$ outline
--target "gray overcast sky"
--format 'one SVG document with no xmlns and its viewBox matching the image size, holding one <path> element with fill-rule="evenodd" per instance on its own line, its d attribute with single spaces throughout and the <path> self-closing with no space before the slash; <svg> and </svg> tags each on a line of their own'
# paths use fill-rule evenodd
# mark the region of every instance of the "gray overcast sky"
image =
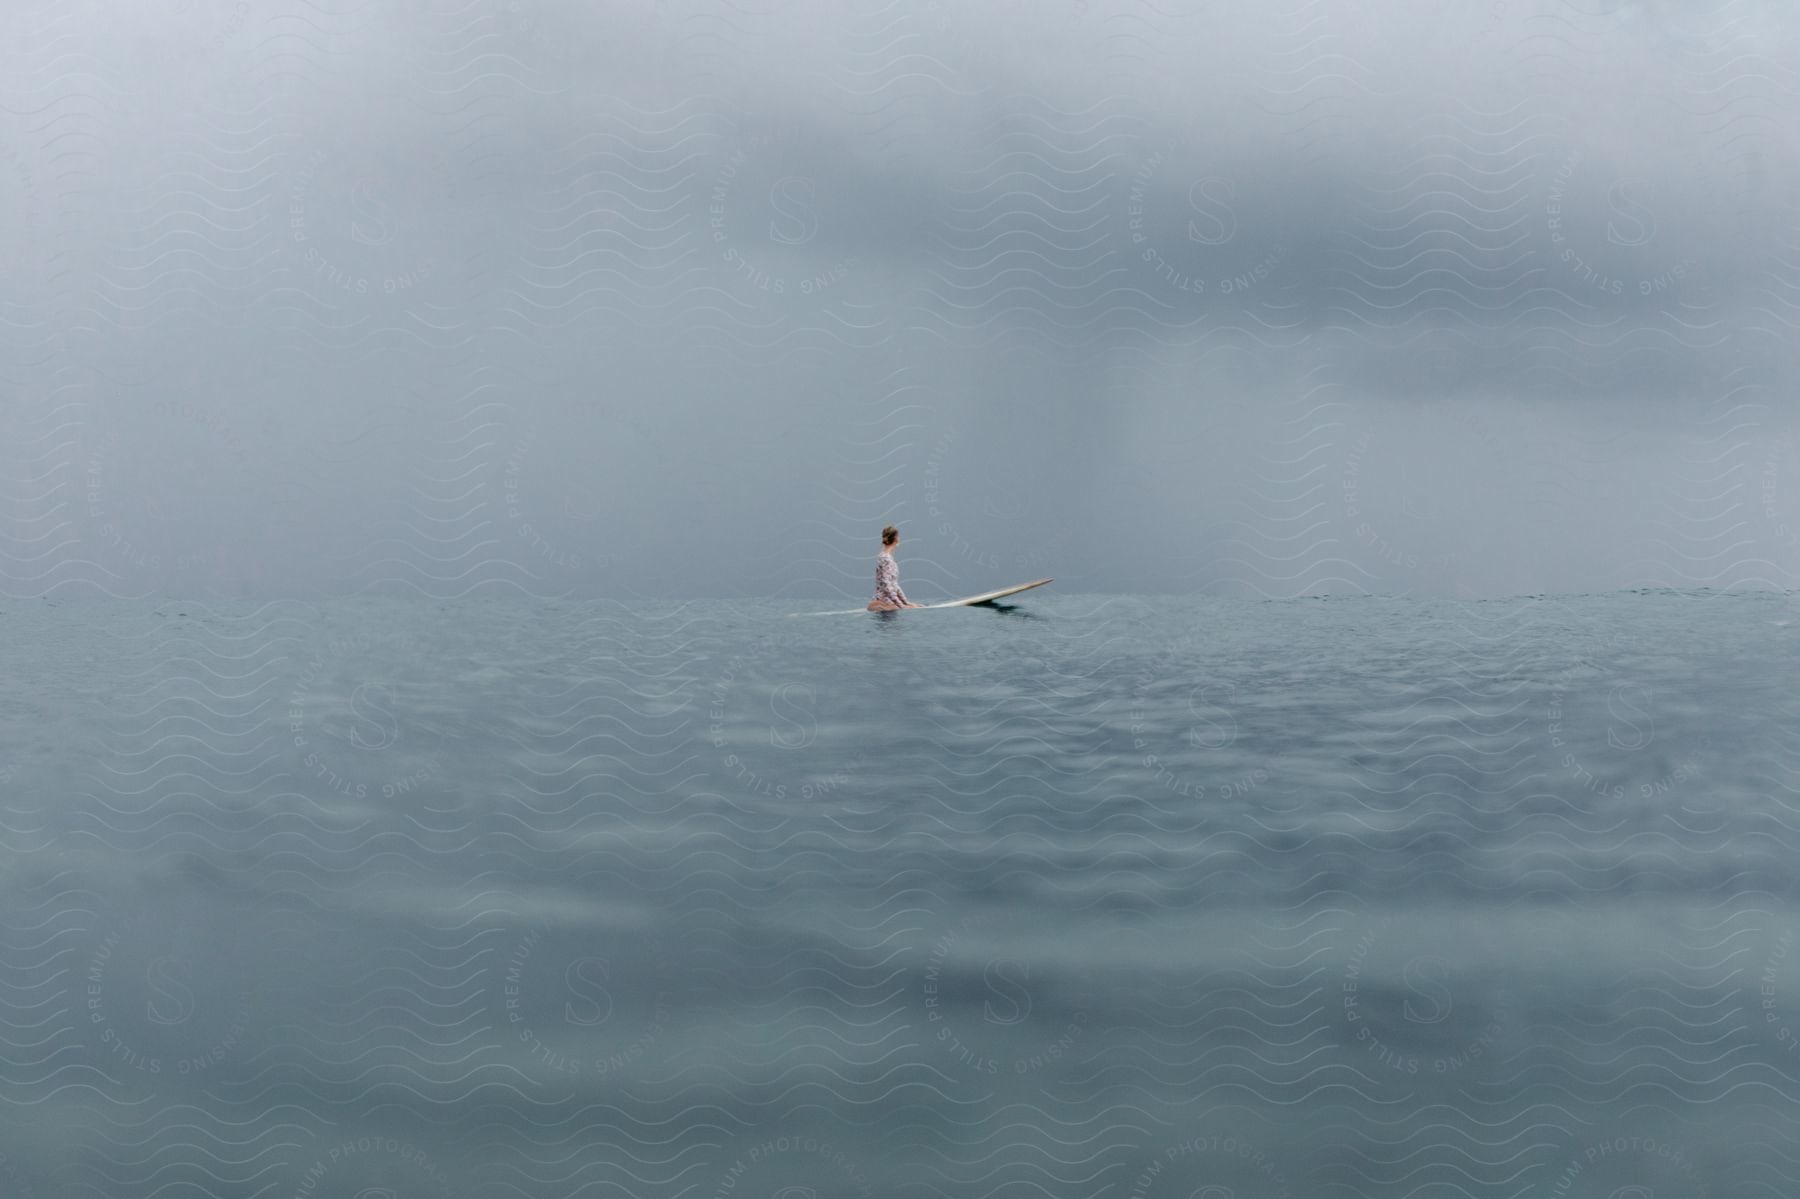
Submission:
<svg viewBox="0 0 1800 1199">
<path fill-rule="evenodd" d="M 313 595 L 335 593 L 862 596 L 881 524 L 904 527 L 904 581 L 916 597 L 958 594 L 1051 573 L 1074 590 L 1293 595 L 1325 591 L 1481 595 L 1659 586 L 1800 586 L 1800 478 L 1793 337 L 1800 297 L 1800 154 L 1794 74 L 1800 13 L 1778 2 L 1147 4 L 1139 0 L 724 2 L 714 0 L 76 3 L 33 0 L 0 49 L 0 466 L 6 594 Z"/>
</svg>

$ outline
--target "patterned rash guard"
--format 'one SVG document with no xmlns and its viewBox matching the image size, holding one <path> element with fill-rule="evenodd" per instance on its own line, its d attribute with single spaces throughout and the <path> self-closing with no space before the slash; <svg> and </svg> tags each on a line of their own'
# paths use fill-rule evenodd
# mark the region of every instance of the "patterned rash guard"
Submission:
<svg viewBox="0 0 1800 1199">
<path fill-rule="evenodd" d="M 875 574 L 875 602 L 899 606 L 909 603 L 900 588 L 897 563 L 890 553 L 884 550 L 878 556 Z"/>
</svg>

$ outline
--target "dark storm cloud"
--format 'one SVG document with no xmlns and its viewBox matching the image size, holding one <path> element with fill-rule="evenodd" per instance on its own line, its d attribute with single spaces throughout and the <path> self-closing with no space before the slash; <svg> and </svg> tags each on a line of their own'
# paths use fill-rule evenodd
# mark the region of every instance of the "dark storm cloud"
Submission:
<svg viewBox="0 0 1800 1199">
<path fill-rule="evenodd" d="M 449 5 L 424 0 L 375 13 L 242 13 L 225 3 L 128 14 L 87 46 L 102 83 L 77 86 L 45 40 L 14 48 L 15 112 L 5 135 L 28 180 L 9 230 L 8 352 L 25 478 L 57 472 L 83 502 L 52 512 L 68 556 L 14 590 L 505 590 L 771 594 L 864 588 L 872 528 L 911 520 L 910 569 L 934 590 L 985 586 L 1048 537 L 1058 577 L 1095 589 L 1422 590 L 1604 587 L 1657 568 L 1658 528 L 1600 521 L 1617 472 L 1668 480 L 1675 510 L 1698 512 L 1667 471 L 1712 472 L 1751 509 L 1775 511 L 1746 465 L 1720 466 L 1710 421 L 1748 402 L 1747 460 L 1781 452 L 1800 223 L 1787 73 L 1796 19 L 1775 5 L 1350 4 L 1299 9 L 1073 4 L 715 6 L 703 1 Z M 1493 462 L 1502 447 L 1471 432 L 1490 416 L 1533 423 L 1532 464 Z M 45 440 L 74 413 L 78 445 Z M 1662 439 L 1614 452 L 1634 427 Z M 1559 479 L 1555 512 L 1533 471 Z"/>
</svg>

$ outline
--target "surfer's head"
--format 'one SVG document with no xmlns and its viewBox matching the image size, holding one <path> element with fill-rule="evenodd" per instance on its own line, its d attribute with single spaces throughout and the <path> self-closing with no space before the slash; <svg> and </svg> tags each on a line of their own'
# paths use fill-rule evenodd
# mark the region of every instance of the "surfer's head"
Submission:
<svg viewBox="0 0 1800 1199">
<path fill-rule="evenodd" d="M 899 543 L 900 537 L 899 530 L 894 525 L 887 525 L 882 531 L 881 537 L 884 548 L 892 548 Z"/>
</svg>

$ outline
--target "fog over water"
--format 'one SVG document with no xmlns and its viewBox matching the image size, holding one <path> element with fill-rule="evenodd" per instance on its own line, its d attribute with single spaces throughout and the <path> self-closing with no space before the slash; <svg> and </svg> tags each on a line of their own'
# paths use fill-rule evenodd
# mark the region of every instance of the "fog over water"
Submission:
<svg viewBox="0 0 1800 1199">
<path fill-rule="evenodd" d="M 1278 596 L 1343 591 L 1482 596 L 1669 586 L 1795 586 L 1800 505 L 1792 397 L 1800 175 L 1790 70 L 1800 18 L 1775 2 L 1149 5 L 1133 0 L 720 4 L 712 0 L 413 0 L 400 4 L 72 4 L 30 3 L 0 55 L 0 357 L 7 382 L 4 538 L 9 594 L 332 595 L 352 592 L 808 597 L 865 590 L 873 530 L 901 523 L 912 578 L 951 594 L 1040 569 L 1088 589 Z"/>
</svg>

